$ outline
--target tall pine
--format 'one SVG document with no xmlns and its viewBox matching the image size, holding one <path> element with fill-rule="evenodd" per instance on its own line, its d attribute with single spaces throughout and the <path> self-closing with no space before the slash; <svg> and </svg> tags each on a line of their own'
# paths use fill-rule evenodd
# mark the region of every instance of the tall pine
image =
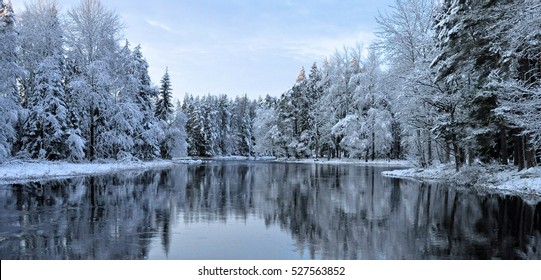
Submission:
<svg viewBox="0 0 541 280">
<path fill-rule="evenodd" d="M 156 103 L 155 112 L 155 116 L 159 119 L 163 121 L 169 121 L 173 112 L 172 93 L 172 88 L 169 74 L 167 68 L 165 73 L 161 80 L 161 84 L 159 92 L 158 99 Z"/>
<path fill-rule="evenodd" d="M 19 99 L 17 85 L 17 78 L 21 76 L 22 72 L 17 63 L 17 57 L 16 52 L 18 44 L 18 37 L 15 28 L 15 18 L 11 3 L 6 4 L 0 0 L 0 121 L 0 163 L 11 156 L 13 147 L 17 138 L 17 129 L 20 112 Z"/>
</svg>

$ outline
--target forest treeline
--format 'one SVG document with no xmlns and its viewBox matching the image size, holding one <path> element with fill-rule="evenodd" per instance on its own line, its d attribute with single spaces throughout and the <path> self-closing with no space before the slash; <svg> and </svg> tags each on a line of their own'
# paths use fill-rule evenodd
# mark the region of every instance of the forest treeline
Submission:
<svg viewBox="0 0 541 280">
<path fill-rule="evenodd" d="M 438 162 L 454 162 L 456 168 L 475 162 L 514 164 L 520 169 L 537 165 L 541 160 L 541 3 L 537 0 L 492 1 L 468 0 L 396 0 L 393 6 L 376 18 L 378 24 L 377 39 L 369 46 L 342 47 L 321 62 L 315 63 L 306 71 L 303 67 L 291 88 L 280 96 L 250 100 L 247 96 L 232 98 L 225 95 L 196 96 L 187 94 L 182 102 L 172 100 L 172 87 L 167 70 L 158 89 L 152 86 L 148 73 L 148 66 L 139 46 L 132 48 L 127 42 L 119 43 L 119 33 L 122 27 L 119 17 L 106 9 L 96 0 L 85 0 L 62 16 L 52 1 L 39 1 L 29 5 L 16 17 L 10 5 L 2 2 L 0 12 L 0 102 L 0 161 L 14 157 L 56 160 L 81 160 L 138 158 L 142 160 L 183 156 L 225 156 L 229 155 L 313 158 L 407 159 L 426 167 Z"/>
<path fill-rule="evenodd" d="M 282 156 L 305 157 L 309 156 L 354 157 L 367 160 L 382 159 L 409 159 L 425 168 L 437 162 L 454 162 L 457 170 L 463 165 L 477 161 L 488 163 L 514 164 L 520 169 L 535 166 L 540 162 L 541 142 L 541 11 L 541 2 L 526 0 L 504 1 L 449 0 L 445 1 L 417 0 L 396 0 L 391 8 L 377 17 L 378 27 L 377 40 L 365 49 L 360 46 L 338 50 L 318 67 L 314 63 L 307 78 L 303 68 L 297 78 L 295 85 L 278 99 L 266 100 L 260 104 L 256 120 L 257 152 Z"/>
</svg>

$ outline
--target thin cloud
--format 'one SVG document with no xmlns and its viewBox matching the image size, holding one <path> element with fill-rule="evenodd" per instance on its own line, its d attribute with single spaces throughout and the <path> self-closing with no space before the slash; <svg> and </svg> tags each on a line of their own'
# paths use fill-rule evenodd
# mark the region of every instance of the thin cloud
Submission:
<svg viewBox="0 0 541 280">
<path fill-rule="evenodd" d="M 172 32 L 173 32 L 172 28 L 171 28 L 167 25 L 163 23 L 153 20 L 149 19 L 145 19 L 146 23 L 150 25 L 151 26 L 162 29 L 163 30 L 171 33 Z"/>
</svg>

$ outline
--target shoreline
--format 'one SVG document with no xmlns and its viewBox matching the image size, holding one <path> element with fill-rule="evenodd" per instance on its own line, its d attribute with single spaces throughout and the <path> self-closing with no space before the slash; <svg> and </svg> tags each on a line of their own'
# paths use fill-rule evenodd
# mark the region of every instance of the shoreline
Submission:
<svg viewBox="0 0 541 280">
<path fill-rule="evenodd" d="M 0 185 L 30 182 L 31 181 L 41 181 L 72 178 L 84 176 L 100 175 L 111 174 L 121 172 L 140 171 L 164 169 L 184 164 L 200 164 L 201 160 L 183 159 L 178 159 L 174 160 L 160 160 L 144 162 L 131 161 L 127 162 L 120 161 L 84 163 L 55 162 L 45 161 L 12 161 L 0 164 Z"/>
<path fill-rule="evenodd" d="M 177 165 L 186 164 L 201 164 L 207 161 L 246 161 L 263 162 L 286 163 L 311 164 L 346 165 L 371 166 L 382 166 L 411 167 L 412 165 L 406 161 L 380 161 L 366 162 L 357 160 L 341 159 L 328 160 L 324 159 L 303 159 L 295 160 L 283 158 L 265 157 L 249 157 L 232 156 L 228 157 L 204 158 L 186 158 L 169 160 L 141 161 L 109 161 L 87 162 L 80 163 L 22 160 L 13 160 L 0 164 L 0 184 L 5 184 L 22 183 L 32 181 L 51 180 L 86 176 L 110 174 L 127 171 L 141 171 L 171 168 Z"/>
<path fill-rule="evenodd" d="M 475 164 L 472 166 L 463 166 L 457 174 L 453 164 L 440 164 L 440 165 L 425 169 L 415 168 L 387 171 L 381 172 L 384 177 L 396 178 L 410 180 L 415 180 L 427 182 L 439 182 L 448 184 L 454 187 L 477 191 L 481 193 L 492 194 L 507 196 L 518 196 L 533 203 L 541 202 L 541 167 L 535 167 L 519 171 L 513 166 L 493 165 Z"/>
<path fill-rule="evenodd" d="M 129 172 L 165 169 L 179 165 L 192 164 L 201 164 L 207 161 L 247 161 L 277 163 L 308 164 L 395 167 L 400 169 L 382 172 L 382 176 L 407 180 L 416 180 L 426 182 L 439 182 L 451 185 L 455 187 L 491 194 L 519 196 L 531 201 L 541 201 L 541 167 L 536 167 L 518 172 L 513 166 L 490 165 L 476 164 L 472 166 L 465 166 L 456 174 L 453 164 L 442 164 L 425 169 L 415 168 L 409 161 L 395 161 L 379 160 L 366 162 L 361 160 L 351 159 L 295 159 L 264 157 L 246 157 L 232 156 L 200 159 L 196 158 L 186 158 L 170 160 L 158 160 L 145 162 L 141 161 L 108 161 L 89 163 L 52 162 L 48 161 L 21 161 L 15 160 L 0 164 L 0 185 L 4 185 L 29 182 L 71 178 L 85 176 L 111 174 L 121 172 Z"/>
</svg>

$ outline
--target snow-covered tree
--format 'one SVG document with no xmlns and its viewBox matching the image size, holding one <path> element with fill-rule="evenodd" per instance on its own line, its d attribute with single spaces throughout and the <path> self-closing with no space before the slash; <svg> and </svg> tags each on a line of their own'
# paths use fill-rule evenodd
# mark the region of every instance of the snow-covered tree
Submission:
<svg viewBox="0 0 541 280">
<path fill-rule="evenodd" d="M 164 138 L 162 146 L 161 154 L 162 158 L 168 158 L 166 159 L 183 157 L 187 156 L 187 143 L 186 139 L 187 137 L 185 127 L 187 119 L 184 113 L 182 112 L 180 103 L 177 103 L 176 111 L 174 120 L 170 124 L 166 124 L 163 120 L 161 124 L 165 125 L 164 130 Z"/>
<path fill-rule="evenodd" d="M 19 64 L 25 70 L 26 74 L 20 81 L 20 89 L 23 107 L 28 107 L 28 100 L 32 98 L 31 94 L 35 91 L 35 84 L 37 71 L 43 61 L 49 57 L 54 57 L 62 63 L 63 55 L 63 31 L 60 21 L 60 17 L 56 1 L 46 0 L 42 0 L 26 3 L 26 8 L 19 16 L 19 22 L 18 29 L 20 41 L 20 46 Z"/>
<path fill-rule="evenodd" d="M 393 117 L 393 154 L 396 159 L 404 156 L 403 152 L 407 152 L 409 157 L 414 159 L 422 166 L 430 165 L 433 159 L 433 144 L 435 136 L 432 132 L 435 114 L 435 110 L 427 101 L 434 93 L 433 85 L 429 66 L 433 58 L 434 41 L 433 36 L 433 26 L 436 1 L 430 0 L 396 0 L 386 13 L 380 14 L 376 19 L 378 23 L 377 41 L 375 47 L 382 52 L 388 66 L 386 81 L 390 95 L 391 106 L 390 110 Z"/>
<path fill-rule="evenodd" d="M 503 8 L 507 19 L 506 23 L 497 29 L 505 36 L 496 43 L 500 56 L 498 67 L 492 70 L 484 90 L 497 94 L 499 107 L 495 110 L 496 116 L 508 122 L 509 132 L 504 131 L 500 133 L 501 152 L 500 156 L 503 163 L 507 163 L 509 145 L 513 147 L 513 162 L 520 169 L 536 164 L 536 155 L 538 164 L 541 151 L 541 133 L 539 129 L 540 112 L 541 62 L 541 30 L 537 27 L 541 26 L 541 21 L 538 15 L 541 11 L 541 3 L 535 1 L 522 0 L 511 2 Z"/>
<path fill-rule="evenodd" d="M 22 140 L 22 153 L 35 158 L 58 159 L 73 159 L 80 158 L 80 148 L 73 149 L 75 142 L 80 143 L 80 141 L 74 141 L 79 135 L 69 125 L 69 115 L 67 107 L 64 88 L 63 53 L 63 32 L 61 26 L 56 1 L 39 1 L 25 5 L 26 9 L 21 15 L 19 30 L 21 44 L 19 60 L 26 73 L 20 81 L 22 104 L 30 111 L 29 116 L 24 123 L 24 136 Z"/>
<path fill-rule="evenodd" d="M 19 98 L 17 84 L 17 79 L 23 75 L 22 71 L 17 62 L 17 56 L 16 52 L 18 45 L 18 37 L 15 28 L 15 17 L 11 3 L 5 3 L 1 0 L 0 1 L 0 95 L 0 123 L 0 162 L 2 162 L 11 156 L 13 148 L 18 137 L 17 129 L 20 128 L 20 121 L 21 109 L 19 103 Z"/>
<path fill-rule="evenodd" d="M 205 152 L 204 147 L 205 147 L 204 142 L 206 138 L 204 134 L 204 129 L 203 114 L 201 111 L 200 101 L 199 97 L 194 98 L 192 95 L 186 94 L 184 100 L 182 110 L 185 114 L 187 118 L 186 126 L 188 149 L 188 154 L 191 156 L 204 156 Z"/>
<path fill-rule="evenodd" d="M 62 72 L 60 66 L 60 61 L 54 57 L 48 57 L 41 62 L 36 69 L 34 85 L 34 90 L 28 102 L 31 113 L 24 127 L 25 135 L 23 138 L 23 151 L 31 157 L 52 160 L 64 159 L 69 156 L 70 151 L 66 145 L 66 141 L 69 137 L 68 132 L 68 111 L 65 102 L 65 96 L 62 81 Z"/>
<path fill-rule="evenodd" d="M 314 116 L 314 125 L 317 130 L 317 133 L 321 136 L 317 140 L 317 150 L 320 155 L 326 154 L 329 159 L 336 148 L 336 140 L 332 133 L 332 128 L 337 122 L 333 108 L 333 107 L 328 104 L 333 104 L 329 94 L 329 90 L 332 82 L 332 75 L 333 67 L 326 58 L 320 71 L 321 75 L 321 80 L 315 85 L 320 88 L 321 92 L 319 97 L 315 102 L 314 107 L 312 111 Z"/>
<path fill-rule="evenodd" d="M 157 138 L 159 134 L 152 132 L 157 126 L 158 121 L 155 116 L 155 99 L 157 96 L 158 92 L 151 84 L 151 80 L 148 71 L 148 64 L 143 55 L 140 46 L 136 46 L 132 53 L 131 73 L 136 82 L 137 89 L 134 101 L 138 106 L 141 113 L 143 114 L 142 119 L 142 123 L 138 125 L 135 137 L 135 152 L 137 157 L 144 159 L 151 159 L 159 156 L 159 139 Z"/>
<path fill-rule="evenodd" d="M 65 36 L 68 51 L 67 58 L 76 70 L 71 72 L 74 76 L 68 77 L 69 83 L 68 98 L 75 103 L 72 107 L 80 112 L 80 129 L 87 144 L 86 149 L 87 157 L 91 160 L 101 157 L 111 156 L 112 152 L 108 149 L 111 145 L 101 142 L 112 140 L 102 135 L 111 127 L 108 123 L 113 111 L 111 106 L 114 102 L 113 94 L 110 89 L 115 88 L 113 84 L 115 77 L 114 65 L 115 61 L 114 56 L 119 51 L 118 40 L 122 25 L 118 16 L 113 12 L 106 10 L 99 0 L 82 0 L 80 4 L 68 11 Z"/>
<path fill-rule="evenodd" d="M 233 135 L 235 146 L 235 154 L 243 156 L 255 156 L 255 151 L 254 153 L 255 139 L 253 133 L 253 119 L 255 116 L 255 105 L 249 100 L 247 96 L 238 97 L 234 100 L 232 108 L 233 114 Z"/>
<path fill-rule="evenodd" d="M 452 97 L 456 102 L 457 113 L 462 114 L 462 118 L 448 118 L 447 124 L 439 125 L 439 131 L 451 139 L 457 169 L 469 159 L 469 163 L 476 157 L 483 161 L 490 161 L 494 159 L 499 159 L 506 163 L 507 145 L 506 135 L 508 128 L 506 122 L 494 113 L 498 103 L 497 91 L 486 90 L 486 86 L 490 84 L 491 74 L 502 65 L 501 57 L 505 54 L 508 40 L 504 36 L 506 30 L 512 27 L 510 20 L 513 15 L 512 2 L 445 1 L 437 18 L 435 28 L 437 36 L 437 56 L 432 65 L 437 73 L 437 81 L 443 84 L 442 88 L 447 89 L 438 96 Z"/>
<path fill-rule="evenodd" d="M 268 96 L 267 97 L 265 102 L 259 102 L 258 107 L 256 110 L 256 116 L 254 120 L 254 137 L 256 140 L 256 144 L 254 148 L 257 155 L 264 156 L 282 156 L 283 152 L 277 144 L 280 138 L 278 124 L 278 114 L 275 107 L 276 105 L 272 97 Z"/>
<path fill-rule="evenodd" d="M 22 74 L 21 69 L 17 63 L 17 56 L 16 52 L 18 47 L 19 41 L 17 32 L 15 29 L 15 15 L 11 3 L 5 3 L 0 0 L 0 43 L 1 41 L 0 47 L 0 93 L 3 97 L 12 99 L 19 102 L 17 80 Z"/>
<path fill-rule="evenodd" d="M 307 84 L 307 98 L 308 114 L 306 118 L 307 120 L 307 129 L 301 137 L 304 141 L 305 138 L 305 145 L 311 150 L 312 150 L 315 156 L 319 157 L 320 153 L 321 141 L 321 131 L 319 126 L 317 122 L 317 105 L 319 100 L 322 96 L 323 92 L 323 88 L 321 84 L 322 76 L 321 72 L 316 63 L 314 62 L 311 68 L 310 73 L 308 77 Z"/>
<path fill-rule="evenodd" d="M 173 106 L 172 99 L 172 88 L 169 74 L 167 68 L 165 73 L 161 80 L 159 93 L 158 98 L 155 109 L 155 115 L 158 119 L 166 121 L 170 120 L 174 105 Z"/>
<path fill-rule="evenodd" d="M 226 156 L 232 155 L 234 144 L 232 141 L 232 129 L 231 125 L 232 119 L 231 107 L 231 103 L 227 95 L 220 95 L 217 102 L 218 102 L 217 106 L 218 110 L 217 114 L 218 139 L 218 145 L 217 149 L 220 154 Z"/>
</svg>

